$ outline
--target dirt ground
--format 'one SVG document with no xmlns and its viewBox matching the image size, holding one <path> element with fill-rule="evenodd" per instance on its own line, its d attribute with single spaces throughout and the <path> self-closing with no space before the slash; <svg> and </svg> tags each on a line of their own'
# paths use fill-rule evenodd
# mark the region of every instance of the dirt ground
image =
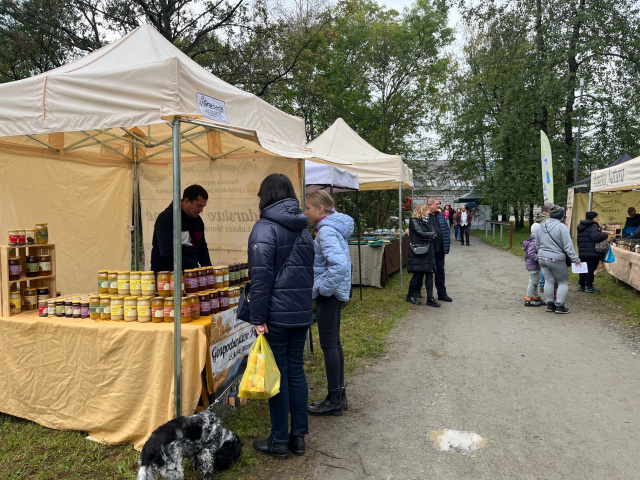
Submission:
<svg viewBox="0 0 640 480">
<path fill-rule="evenodd" d="M 545 314 L 545 308 L 525 308 L 522 303 L 528 277 L 522 259 L 472 239 L 472 247 L 453 244 L 446 261 L 447 291 L 454 301 L 437 308 L 416 305 L 391 333 L 388 354 L 349 380 L 347 389 L 350 408 L 342 417 L 311 418 L 306 456 L 271 462 L 261 478 L 306 478 L 324 480 L 377 479 L 635 479 L 640 478 L 640 347 L 636 330 L 619 323 L 625 312 L 601 306 L 596 294 L 581 293 L 572 285 L 566 305 L 572 310 L 568 315 Z M 477 449 L 466 449 L 468 443 L 442 452 L 443 444 L 434 442 L 442 429 L 476 433 L 481 440 Z"/>
</svg>

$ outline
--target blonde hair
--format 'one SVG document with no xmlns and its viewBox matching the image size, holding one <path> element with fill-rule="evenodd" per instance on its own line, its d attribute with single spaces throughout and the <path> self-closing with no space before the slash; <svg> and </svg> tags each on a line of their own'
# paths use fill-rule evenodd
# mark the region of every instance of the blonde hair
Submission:
<svg viewBox="0 0 640 480">
<path fill-rule="evenodd" d="M 327 213 L 335 213 L 334 205 L 334 201 L 330 194 L 323 190 L 318 190 L 306 195 L 306 202 L 318 208 L 322 206 Z"/>
<path fill-rule="evenodd" d="M 418 204 L 414 209 L 412 214 L 412 218 L 422 218 L 426 216 L 425 210 L 427 210 L 427 205 L 425 204 Z"/>
</svg>

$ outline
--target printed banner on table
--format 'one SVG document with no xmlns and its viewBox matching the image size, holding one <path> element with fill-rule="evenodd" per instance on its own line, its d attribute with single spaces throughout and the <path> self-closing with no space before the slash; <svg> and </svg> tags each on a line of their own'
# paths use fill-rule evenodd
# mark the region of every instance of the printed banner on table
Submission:
<svg viewBox="0 0 640 480">
<path fill-rule="evenodd" d="M 543 186 L 544 203 L 549 202 L 553 203 L 554 199 L 553 172 L 551 147 L 547 136 L 542 130 L 540 131 L 541 143 L 542 180 Z"/>
</svg>

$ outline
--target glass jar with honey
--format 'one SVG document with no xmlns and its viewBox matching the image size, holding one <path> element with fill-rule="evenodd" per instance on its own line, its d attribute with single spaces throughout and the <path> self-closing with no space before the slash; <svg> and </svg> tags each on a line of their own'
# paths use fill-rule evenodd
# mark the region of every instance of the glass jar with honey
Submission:
<svg viewBox="0 0 640 480">
<path fill-rule="evenodd" d="M 170 296 L 168 297 L 164 297 L 164 308 L 163 312 L 164 312 L 163 318 L 165 323 L 174 323 L 174 297 Z"/>
<path fill-rule="evenodd" d="M 154 323 L 159 323 L 164 322 L 164 297 L 159 296 L 155 297 L 151 300 L 152 316 L 151 321 Z"/>
<path fill-rule="evenodd" d="M 158 272 L 157 280 L 157 284 L 158 296 L 167 297 L 171 296 L 171 278 L 172 272 L 166 271 Z"/>
<path fill-rule="evenodd" d="M 118 271 L 108 271 L 108 279 L 109 285 L 108 290 L 108 294 L 113 295 L 117 295 L 118 293 Z"/>
</svg>

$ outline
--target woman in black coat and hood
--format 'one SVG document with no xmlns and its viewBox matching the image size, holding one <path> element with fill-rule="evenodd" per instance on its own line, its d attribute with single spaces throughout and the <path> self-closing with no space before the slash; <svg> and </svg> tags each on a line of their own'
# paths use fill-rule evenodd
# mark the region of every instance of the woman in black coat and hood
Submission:
<svg viewBox="0 0 640 480">
<path fill-rule="evenodd" d="M 439 307 L 440 303 L 433 297 L 433 274 L 436 270 L 435 254 L 433 248 L 432 241 L 436 238 L 436 234 L 425 219 L 428 213 L 426 204 L 420 204 L 415 207 L 409 226 L 410 246 L 408 254 L 408 272 L 413 274 L 409 284 L 409 288 L 406 301 L 415 305 L 421 304 L 415 297 L 420 293 L 424 277 L 427 293 L 427 299 L 426 304 L 435 307 Z M 427 252 L 422 254 L 415 254 L 413 247 L 426 247 Z"/>
<path fill-rule="evenodd" d="M 586 219 L 581 220 L 577 228 L 577 240 L 579 257 L 581 261 L 586 263 L 588 267 L 588 273 L 579 273 L 579 291 L 591 293 L 600 293 L 599 289 L 593 288 L 594 274 L 601 259 L 601 254 L 595 250 L 595 244 L 608 238 L 608 234 L 600 231 L 600 227 L 598 223 L 599 217 L 598 212 L 586 212 Z"/>
</svg>

